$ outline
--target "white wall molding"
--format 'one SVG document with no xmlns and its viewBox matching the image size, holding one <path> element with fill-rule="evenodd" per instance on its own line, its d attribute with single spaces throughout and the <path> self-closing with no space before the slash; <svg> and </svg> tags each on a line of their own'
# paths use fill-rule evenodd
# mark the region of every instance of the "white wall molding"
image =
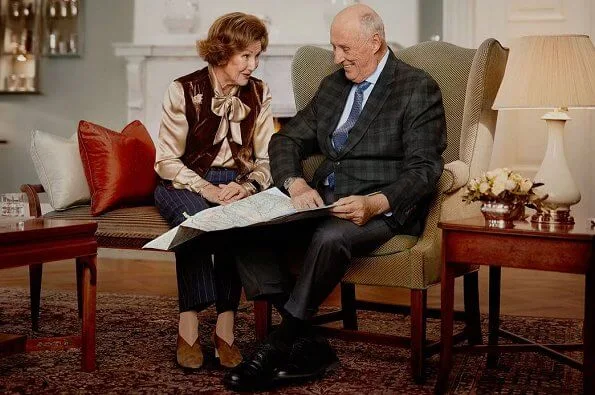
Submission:
<svg viewBox="0 0 595 395">
<path fill-rule="evenodd" d="M 551 21 L 563 21 L 567 19 L 564 9 L 562 0 L 541 0 L 537 3 L 514 2 L 510 3 L 508 11 L 508 22 L 528 22 Z"/>
<path fill-rule="evenodd" d="M 114 43 L 114 51 L 116 56 L 123 57 L 126 61 L 128 98 L 127 103 L 128 122 L 139 118 L 146 126 L 155 139 L 158 132 L 161 104 L 161 100 L 168 84 L 176 78 L 205 66 L 207 64 L 199 58 L 193 45 L 152 45 L 129 43 Z M 297 49 L 305 44 L 269 44 L 267 51 L 261 55 L 260 65 L 256 72 L 255 76 L 264 80 L 270 87 L 273 98 L 272 109 L 275 117 L 290 117 L 296 114 L 290 75 L 292 58 Z"/>
</svg>

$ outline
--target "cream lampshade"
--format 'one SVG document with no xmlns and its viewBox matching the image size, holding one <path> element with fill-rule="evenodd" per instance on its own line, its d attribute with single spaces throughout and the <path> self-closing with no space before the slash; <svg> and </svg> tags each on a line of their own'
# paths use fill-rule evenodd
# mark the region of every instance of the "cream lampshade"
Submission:
<svg viewBox="0 0 595 395">
<path fill-rule="evenodd" d="M 548 143 L 543 161 L 535 177 L 535 182 L 542 182 L 543 186 L 536 188 L 536 192 L 543 200 L 537 212 L 531 219 L 536 222 L 571 224 L 575 222 L 570 214 L 570 207 L 580 201 L 581 195 L 568 167 L 564 151 L 564 128 L 566 121 L 571 119 L 567 112 L 569 108 L 595 109 L 595 49 L 589 37 L 585 35 L 562 35 L 558 36 L 533 36 L 521 37 L 512 43 L 504 76 L 492 109 L 503 110 L 540 109 L 551 110 L 540 118 L 546 121 L 548 133 Z"/>
</svg>

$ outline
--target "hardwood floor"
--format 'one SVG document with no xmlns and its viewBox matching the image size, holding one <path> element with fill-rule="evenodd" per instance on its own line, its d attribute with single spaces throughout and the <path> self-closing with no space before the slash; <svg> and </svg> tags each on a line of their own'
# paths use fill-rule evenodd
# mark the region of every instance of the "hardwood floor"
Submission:
<svg viewBox="0 0 595 395">
<path fill-rule="evenodd" d="M 513 269 L 502 269 L 502 314 L 512 315 L 569 318 L 577 318 L 582 319 L 584 306 L 584 277 L 576 275 Z M 98 292 L 173 296 L 177 295 L 175 272 L 175 265 L 170 261 L 155 261 L 147 260 L 103 258 L 100 254 L 98 261 Z M 44 265 L 42 293 L 43 289 L 76 290 L 74 260 L 55 262 Z M 359 299 L 378 301 L 392 300 L 401 303 L 409 303 L 409 294 L 406 290 L 368 287 L 358 287 L 357 294 Z M 0 287 L 28 287 L 28 268 L 23 267 L 0 271 Z M 487 270 L 481 270 L 480 275 L 480 299 L 482 312 L 487 312 Z M 433 307 L 440 307 L 440 286 L 435 286 L 428 293 L 428 306 Z M 457 280 L 455 299 L 455 307 L 462 310 L 462 282 Z M 340 299 L 339 294 L 336 290 L 325 302 L 331 305 L 337 305 Z"/>
</svg>

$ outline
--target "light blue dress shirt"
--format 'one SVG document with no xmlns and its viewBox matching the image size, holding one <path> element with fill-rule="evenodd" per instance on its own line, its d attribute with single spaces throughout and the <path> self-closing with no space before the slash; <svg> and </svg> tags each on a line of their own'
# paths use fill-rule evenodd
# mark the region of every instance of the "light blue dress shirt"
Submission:
<svg viewBox="0 0 595 395">
<path fill-rule="evenodd" d="M 389 50 L 387 50 L 384 56 L 383 56 L 373 74 L 364 80 L 372 84 L 363 92 L 362 112 L 365 107 L 365 105 L 380 75 L 386 64 L 388 57 Z M 350 91 L 344 108 L 340 119 L 337 126 L 338 127 L 344 124 L 347 120 L 352 108 L 354 101 L 355 92 L 357 87 L 354 83 Z"/>
</svg>

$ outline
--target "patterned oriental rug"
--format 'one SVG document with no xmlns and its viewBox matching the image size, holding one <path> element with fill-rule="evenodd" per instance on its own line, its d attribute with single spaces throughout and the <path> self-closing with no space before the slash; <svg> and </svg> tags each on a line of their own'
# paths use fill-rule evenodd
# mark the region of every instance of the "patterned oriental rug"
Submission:
<svg viewBox="0 0 595 395">
<path fill-rule="evenodd" d="M 175 298 L 138 296 L 101 293 L 97 298 L 97 370 L 92 373 L 80 372 L 80 352 L 76 350 L 3 355 L 0 360 L 0 393 L 23 393 L 27 394 L 50 393 L 227 393 L 220 380 L 225 372 L 216 366 L 211 356 L 205 369 L 189 374 L 176 366 L 174 352 L 177 329 L 177 302 Z M 338 369 L 321 380 L 299 386 L 279 389 L 278 393 L 297 394 L 431 394 L 437 376 L 438 356 L 433 356 L 428 362 L 426 383 L 418 386 L 409 378 L 408 351 L 404 349 L 331 339 L 341 361 Z M 503 354 L 497 369 L 486 369 L 485 354 L 455 354 L 450 392 L 457 394 L 514 393 L 565 394 L 582 392 L 582 373 L 535 353 Z M 558 320 L 535 318 L 503 317 L 503 327 L 527 337 L 543 341 L 579 342 L 583 323 L 575 320 Z M 41 335 L 68 335 L 78 332 L 75 294 L 70 292 L 42 291 Z M 0 288 L 0 332 L 31 335 L 29 321 L 28 290 L 12 288 Z M 361 313 L 360 326 L 367 330 L 388 333 L 409 334 L 409 318 L 379 313 Z M 245 354 L 254 349 L 252 306 L 238 313 L 237 342 Z M 212 355 L 213 349 L 209 339 L 216 317 L 213 309 L 202 312 L 201 338 L 208 354 Z M 429 320 L 429 339 L 438 339 L 439 320 Z M 484 317 L 484 335 L 487 321 Z"/>
</svg>

